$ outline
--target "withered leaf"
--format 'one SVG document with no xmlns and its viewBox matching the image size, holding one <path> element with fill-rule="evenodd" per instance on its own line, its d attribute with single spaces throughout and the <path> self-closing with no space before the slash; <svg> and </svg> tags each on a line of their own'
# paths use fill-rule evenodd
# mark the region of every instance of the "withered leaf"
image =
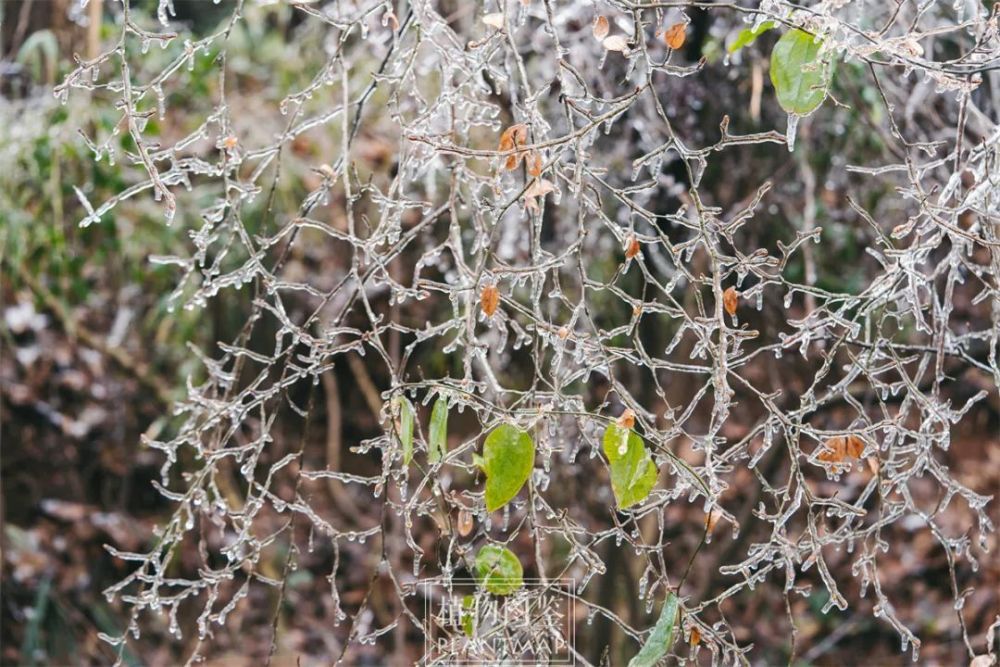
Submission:
<svg viewBox="0 0 1000 667">
<path fill-rule="evenodd" d="M 633 429 L 635 422 L 635 412 L 629 408 L 626 408 L 620 417 L 616 421 L 617 425 L 624 429 Z"/>
<path fill-rule="evenodd" d="M 841 463 L 849 459 L 859 459 L 864 449 L 864 442 L 854 434 L 846 436 L 837 436 L 826 441 L 823 451 L 818 454 L 817 459 L 824 462 L 831 463 Z"/>
<path fill-rule="evenodd" d="M 696 626 L 691 628 L 689 644 L 693 647 L 700 645 L 701 638 L 700 631 Z"/>
<path fill-rule="evenodd" d="M 625 256 L 628 261 L 635 257 L 640 253 L 641 247 L 636 237 L 634 235 L 629 237 L 626 243 L 626 249 Z"/>
<path fill-rule="evenodd" d="M 526 143 L 528 134 L 526 124 L 516 124 L 509 127 L 501 134 L 498 151 L 505 153 L 512 151 L 517 151 L 506 157 L 505 162 L 505 169 L 512 170 L 516 168 L 520 162 L 523 153 L 518 148 Z"/>
<path fill-rule="evenodd" d="M 594 21 L 592 31 L 595 38 L 602 42 L 609 33 L 610 28 L 608 19 L 604 16 L 597 16 Z"/>
<path fill-rule="evenodd" d="M 508 127 L 501 135 L 499 149 L 502 151 L 509 151 L 524 143 L 527 138 L 527 125 L 520 123 Z"/>
<path fill-rule="evenodd" d="M 394 11 L 390 9 L 386 13 L 383 18 L 383 25 L 387 25 L 391 23 L 393 32 L 398 31 L 400 25 L 397 17 Z"/>
<path fill-rule="evenodd" d="M 496 311 L 499 304 L 499 293 L 498 288 L 494 285 L 488 285 L 481 291 L 481 306 L 482 310 L 488 317 L 492 317 Z"/>
<path fill-rule="evenodd" d="M 683 21 L 671 26 L 664 34 L 664 41 L 669 48 L 675 50 L 681 49 L 685 42 L 686 34 L 686 25 Z"/>
<path fill-rule="evenodd" d="M 527 160 L 527 169 L 530 176 L 536 177 L 540 176 L 542 172 L 543 162 L 541 154 L 534 150 L 529 156 Z"/>
<path fill-rule="evenodd" d="M 459 511 L 457 522 L 457 529 L 460 536 L 464 537 L 470 534 L 474 526 L 474 518 L 471 512 L 465 509 Z"/>
<path fill-rule="evenodd" d="M 527 209 L 537 212 L 540 210 L 536 198 L 540 197 L 544 198 L 545 195 L 554 191 L 554 185 L 546 179 L 535 179 L 525 193 L 525 205 Z"/>
<path fill-rule="evenodd" d="M 847 436 L 846 441 L 846 452 L 849 457 L 854 458 L 860 458 L 861 455 L 864 449 L 864 442 L 854 434 Z"/>
<path fill-rule="evenodd" d="M 731 316 L 735 316 L 737 310 L 739 298 L 739 294 L 734 287 L 728 287 L 723 294 L 723 304 L 726 312 Z"/>
<path fill-rule="evenodd" d="M 712 533 L 718 521 L 722 516 L 722 512 L 717 509 L 713 509 L 706 515 L 705 524 L 706 529 L 708 533 Z"/>
</svg>

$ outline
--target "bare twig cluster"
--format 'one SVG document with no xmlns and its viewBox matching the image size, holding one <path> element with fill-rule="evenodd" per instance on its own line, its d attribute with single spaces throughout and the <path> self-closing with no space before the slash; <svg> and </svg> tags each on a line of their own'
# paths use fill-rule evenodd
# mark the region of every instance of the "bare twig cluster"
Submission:
<svg viewBox="0 0 1000 667">
<path fill-rule="evenodd" d="M 941 461 L 956 424 L 1000 386 L 1000 125 L 1000 44 L 996 12 L 973 0 L 949 3 L 763 0 L 759 3 L 610 0 L 593 4 L 544 0 L 461 3 L 453 16 L 429 0 L 290 3 L 306 29 L 319 36 L 327 59 L 308 84 L 279 103 L 286 122 L 279 132 L 251 132 L 255 110 L 230 107 L 226 43 L 249 9 L 239 2 L 227 23 L 205 38 L 176 45 L 169 0 L 160 0 L 159 25 L 123 1 L 118 42 L 92 60 L 82 60 L 56 92 L 63 98 L 79 90 L 112 98 L 122 117 L 111 136 L 89 137 L 96 159 L 116 155 L 136 176 L 113 200 L 87 205 L 87 226 L 128 198 L 151 196 L 161 202 L 165 223 L 190 228 L 190 249 L 155 261 L 178 267 L 174 304 L 201 309 L 224 290 L 251 290 L 252 308 L 241 336 L 198 353 L 205 368 L 176 409 L 181 424 L 169 439 L 147 442 L 165 455 L 159 490 L 175 507 L 150 552 L 114 554 L 135 566 L 108 594 L 132 610 L 127 634 L 106 640 L 123 647 L 149 616 L 165 615 L 179 636 L 178 610 L 195 607 L 200 649 L 255 586 L 273 587 L 280 598 L 299 556 L 295 531 L 331 548 L 330 593 L 344 627 L 339 651 L 424 626 L 408 605 L 425 581 L 445 583 L 467 571 L 475 550 L 487 542 L 507 543 L 541 581 L 574 579 L 576 603 L 640 641 L 647 632 L 588 594 L 588 582 L 608 574 L 608 545 L 636 556 L 640 598 L 649 610 L 669 590 L 680 594 L 683 636 L 672 652 L 682 661 L 708 650 L 714 664 L 748 663 L 750 648 L 720 612 L 727 598 L 772 582 L 790 599 L 825 591 L 828 608 L 853 604 L 827 562 L 846 553 L 859 595 L 874 595 L 874 615 L 894 627 L 916 660 L 920 642 L 881 584 L 880 567 L 900 554 L 888 533 L 896 522 L 917 520 L 945 551 L 964 642 L 973 657 L 956 571 L 976 566 L 992 530 L 985 496 L 959 483 Z M 721 113 L 714 137 L 691 128 L 681 88 L 709 65 L 684 51 L 684 27 L 698 13 L 735 32 L 768 23 L 813 34 L 824 57 L 863 80 L 876 95 L 866 99 L 828 99 L 819 115 L 854 108 L 880 144 L 860 165 L 834 153 L 829 174 L 843 186 L 846 213 L 860 228 L 856 290 L 825 280 L 815 255 L 826 237 L 816 218 L 817 178 L 805 152 L 818 149 L 800 129 L 736 131 Z M 379 461 L 379 470 L 359 475 L 338 464 L 340 432 L 332 432 L 330 466 L 310 466 L 303 455 L 310 419 L 338 420 L 336 370 L 347 367 L 384 430 L 351 450 Z M 505 422 L 529 431 L 538 447 L 527 489 L 501 511 L 488 514 L 474 457 L 485 433 Z M 617 513 L 601 452 L 601 433 L 628 409 L 658 468 L 658 482 L 644 502 Z M 735 541 L 700 590 L 684 582 L 691 564 L 667 556 L 675 539 L 666 516 L 676 505 L 698 505 L 707 519 L 692 558 L 711 558 L 710 535 L 731 527 Z M 369 598 L 349 609 L 342 602 L 341 547 L 358 539 L 372 545 L 377 561 L 370 583 L 387 580 L 398 599 L 388 623 L 374 624 Z M 183 72 L 205 61 L 218 72 L 218 98 L 187 134 L 151 137 L 146 124 L 182 104 Z M 316 160 L 313 188 L 293 209 L 274 195 L 285 151 L 314 131 L 336 137 L 337 152 Z M 760 173 L 742 199 L 725 199 L 702 184 L 733 155 L 785 155 L 783 173 Z M 445 457 L 428 461 L 425 405 L 444 398 L 456 425 Z M 753 231 L 790 201 L 803 201 L 801 225 L 776 242 Z M 393 400 L 403 395 L 417 404 L 416 456 L 406 465 Z M 393 145 L 390 169 L 358 168 L 359 145 L 371 131 Z M 293 261 L 321 244 L 343 260 L 334 274 L 292 271 Z M 327 490 L 341 508 L 378 506 L 378 519 L 346 523 L 313 502 Z M 189 540 L 204 557 L 196 577 L 180 576 L 171 562 Z M 761 491 L 750 506 L 728 504 L 736 478 L 755 480 Z M 301 416 L 301 442 L 273 454 L 288 414 Z M 993 383 L 956 403 L 954 389 L 970 369 Z M 958 503 L 972 519 L 964 533 L 940 524 L 938 515 Z M 913 499 L 912 482 L 932 479 L 941 499 L 930 508 Z M 856 493 L 830 492 L 857 465 L 868 477 Z M 161 70 L 143 66 L 149 45 L 175 54 Z M 201 201 L 201 220 L 178 219 L 179 199 Z M 283 569 L 263 565 L 278 544 L 289 544 Z M 261 531 L 265 515 L 284 517 L 278 531 Z M 292 493 L 275 491 L 278 479 L 293 479 Z"/>
</svg>

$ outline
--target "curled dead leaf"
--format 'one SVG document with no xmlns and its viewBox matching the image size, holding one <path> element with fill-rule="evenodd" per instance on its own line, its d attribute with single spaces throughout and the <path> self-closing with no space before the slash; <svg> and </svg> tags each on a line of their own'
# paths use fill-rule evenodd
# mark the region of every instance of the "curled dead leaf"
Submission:
<svg viewBox="0 0 1000 667">
<path fill-rule="evenodd" d="M 484 287 L 481 293 L 480 303 L 482 310 L 488 317 L 492 317 L 498 308 L 499 302 L 499 292 L 497 287 L 491 284 Z"/>
<path fill-rule="evenodd" d="M 559 328 L 558 335 L 560 339 L 565 340 L 569 335 L 569 329 L 564 326 Z"/>
<path fill-rule="evenodd" d="M 525 142 L 527 138 L 527 125 L 520 123 L 508 127 L 501 135 L 499 150 L 504 151 L 512 150 Z"/>
<path fill-rule="evenodd" d="M 609 33 L 610 27 L 608 19 L 604 16 L 597 16 L 594 21 L 592 29 L 593 36 L 599 41 L 603 41 Z"/>
<path fill-rule="evenodd" d="M 864 449 L 864 442 L 854 434 L 846 436 L 837 436 L 826 441 L 823 451 L 818 454 L 817 459 L 824 462 L 837 464 L 852 459 L 859 459 Z"/>
<path fill-rule="evenodd" d="M 633 308 L 632 312 L 634 317 L 638 317 L 642 312 L 642 306 L 637 304 Z"/>
<path fill-rule="evenodd" d="M 384 26 L 391 24 L 393 32 L 399 31 L 399 22 L 397 17 L 394 11 L 390 7 L 383 16 L 382 22 Z"/>
<path fill-rule="evenodd" d="M 460 536 L 464 537 L 470 534 L 474 526 L 474 518 L 471 512 L 465 509 L 459 511 L 457 522 L 457 529 Z"/>
<path fill-rule="evenodd" d="M 668 28 L 664 34 L 664 41 L 668 47 L 674 50 L 678 50 L 684 45 L 686 36 L 686 25 L 683 21 Z"/>
<path fill-rule="evenodd" d="M 633 410 L 626 408 L 620 417 L 616 421 L 617 425 L 625 429 L 633 429 L 635 422 L 635 414 Z"/>
<path fill-rule="evenodd" d="M 238 141 L 237 137 L 231 135 L 224 138 L 223 143 L 226 150 L 232 150 L 238 145 Z"/>
<path fill-rule="evenodd" d="M 849 457 L 854 458 L 860 458 L 865 446 L 863 441 L 854 434 L 847 436 L 846 441 L 846 452 Z"/>
<path fill-rule="evenodd" d="M 723 294 L 723 304 L 726 312 L 731 316 L 735 316 L 737 310 L 739 298 L 739 294 L 734 287 L 728 287 Z"/>
<path fill-rule="evenodd" d="M 528 210 L 539 211 L 539 207 L 536 198 L 541 197 L 542 199 L 546 195 L 554 191 L 554 185 L 546 179 L 535 179 L 525 193 L 525 205 Z"/>
<path fill-rule="evenodd" d="M 693 647 L 697 647 L 700 643 L 701 639 L 700 630 L 696 627 L 691 628 L 689 644 Z"/>
<path fill-rule="evenodd" d="M 718 509 L 714 509 L 706 515 L 705 523 L 705 527 L 708 533 L 714 532 L 714 528 L 722 516 L 722 512 Z"/>
<path fill-rule="evenodd" d="M 635 257 L 640 253 L 641 247 L 636 237 L 633 235 L 628 238 L 626 242 L 626 247 L 625 256 L 628 261 Z"/>
<path fill-rule="evenodd" d="M 517 151 L 506 157 L 505 163 L 505 169 L 512 170 L 517 167 L 520 162 L 523 152 L 518 149 L 526 143 L 528 135 L 526 124 L 516 124 L 507 128 L 501 135 L 498 150 L 505 153 L 512 151 Z"/>
<path fill-rule="evenodd" d="M 504 20 L 504 16 L 502 12 L 498 12 L 494 13 L 489 13 L 484 15 L 482 19 L 483 23 L 498 30 L 503 29 Z"/>
<path fill-rule="evenodd" d="M 529 176 L 537 177 L 541 175 L 543 166 L 543 162 L 541 154 L 534 150 L 529 156 L 527 162 L 527 168 Z"/>
</svg>

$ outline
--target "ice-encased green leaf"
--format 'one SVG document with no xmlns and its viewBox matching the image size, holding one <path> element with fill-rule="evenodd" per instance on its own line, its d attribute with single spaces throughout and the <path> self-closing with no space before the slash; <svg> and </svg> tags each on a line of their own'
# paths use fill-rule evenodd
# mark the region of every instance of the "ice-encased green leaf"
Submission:
<svg viewBox="0 0 1000 667">
<path fill-rule="evenodd" d="M 657 470 L 640 436 L 631 429 L 627 429 L 612 423 L 605 432 L 603 440 L 603 448 L 610 464 L 612 489 L 619 509 L 625 509 L 640 502 L 646 498 L 656 483 Z"/>
<path fill-rule="evenodd" d="M 414 410 L 412 403 L 403 396 L 398 396 L 394 399 L 395 403 L 395 413 L 398 419 L 397 424 L 398 432 L 397 434 L 402 447 L 404 465 L 409 465 L 412 460 L 413 450 Z"/>
<path fill-rule="evenodd" d="M 763 21 L 759 26 L 744 29 L 739 32 L 734 42 L 729 46 L 727 50 L 730 54 L 734 53 L 742 48 L 751 44 L 761 35 L 777 26 L 774 21 Z"/>
<path fill-rule="evenodd" d="M 440 461 L 447 451 L 447 433 L 448 405 L 447 400 L 443 397 L 439 397 L 432 409 L 429 428 L 428 439 L 428 458 L 429 462 L 434 463 Z"/>
<path fill-rule="evenodd" d="M 486 476 L 486 486 L 485 497 L 487 510 L 491 512 L 502 507 L 515 497 L 530 476 L 534 464 L 535 444 L 528 433 L 509 424 L 502 424 L 489 433 L 485 441 L 481 466 Z"/>
<path fill-rule="evenodd" d="M 470 595 L 463 596 L 462 611 L 462 625 L 464 633 L 471 638 L 474 636 L 476 623 L 475 608 L 475 601 L 474 596 Z"/>
<path fill-rule="evenodd" d="M 477 578 L 487 591 L 496 595 L 508 595 L 523 587 L 523 569 L 515 554 L 508 549 L 498 545 L 486 545 L 478 552 L 475 563 Z"/>
<path fill-rule="evenodd" d="M 832 68 L 829 63 L 819 57 L 820 45 L 813 36 L 800 30 L 792 30 L 781 37 L 771 53 L 770 76 L 779 103 L 786 112 L 803 116 L 808 115 L 821 105 L 827 95 Z"/>
<path fill-rule="evenodd" d="M 628 667 L 654 667 L 657 663 L 670 649 L 674 641 L 674 634 L 678 605 L 678 597 L 672 593 L 668 593 L 659 617 L 650 635 L 638 653 L 631 660 Z"/>
</svg>

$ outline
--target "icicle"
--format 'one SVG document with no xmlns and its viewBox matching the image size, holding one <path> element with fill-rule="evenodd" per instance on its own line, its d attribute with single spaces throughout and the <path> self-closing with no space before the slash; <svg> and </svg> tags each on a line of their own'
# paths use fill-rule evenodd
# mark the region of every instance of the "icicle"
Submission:
<svg viewBox="0 0 1000 667">
<path fill-rule="evenodd" d="M 801 117 L 799 115 L 789 113 L 788 118 L 786 132 L 786 140 L 789 153 L 794 150 L 794 147 L 798 125 Z"/>
</svg>

